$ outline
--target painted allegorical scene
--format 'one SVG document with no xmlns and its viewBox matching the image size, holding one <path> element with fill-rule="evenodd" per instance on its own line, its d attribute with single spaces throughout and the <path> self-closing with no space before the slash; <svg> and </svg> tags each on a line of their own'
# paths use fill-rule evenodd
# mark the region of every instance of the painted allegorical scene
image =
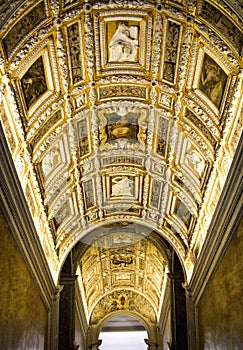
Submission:
<svg viewBox="0 0 243 350">
<path fill-rule="evenodd" d="M 203 62 L 202 72 L 201 75 L 199 85 L 200 90 L 207 95 L 207 96 L 219 109 L 222 99 L 226 83 L 227 77 L 226 73 L 223 70 L 211 57 L 206 54 L 205 54 Z"/>
<path fill-rule="evenodd" d="M 35 102 L 37 98 L 38 98 L 47 90 L 47 86 L 45 76 L 43 61 L 42 56 L 40 56 L 28 70 L 22 78 L 21 80 L 21 84 L 26 103 L 27 108 L 29 108 L 31 104 Z"/>
<path fill-rule="evenodd" d="M 102 116 L 102 127 L 100 127 L 100 137 L 101 143 L 111 142 L 117 139 L 122 138 L 128 139 L 132 141 L 136 141 L 139 133 L 138 116 L 134 113 L 129 112 L 125 115 L 119 115 L 115 112 L 108 115 Z"/>
<path fill-rule="evenodd" d="M 124 116 L 120 116 L 114 113 L 114 114 L 109 116 L 109 121 L 107 125 L 108 142 L 118 138 L 122 138 L 137 139 L 138 127 L 138 119 L 136 115 L 132 113 L 130 113 Z"/>
</svg>

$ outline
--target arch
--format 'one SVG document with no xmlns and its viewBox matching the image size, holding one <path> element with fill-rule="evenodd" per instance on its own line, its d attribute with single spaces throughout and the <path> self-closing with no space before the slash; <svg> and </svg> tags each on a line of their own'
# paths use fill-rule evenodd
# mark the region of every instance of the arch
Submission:
<svg viewBox="0 0 243 350">
<path fill-rule="evenodd" d="M 148 229 L 150 233 L 156 232 L 160 236 L 165 239 L 176 252 L 180 260 L 183 270 L 185 277 L 185 283 L 189 282 L 190 276 L 190 271 L 189 271 L 185 261 L 186 251 L 185 247 L 177 240 L 173 236 L 168 234 L 165 230 L 159 228 L 152 222 L 147 222 L 141 219 L 127 218 L 120 218 L 115 221 L 113 220 L 106 219 L 106 221 L 101 220 L 101 221 L 91 225 L 87 227 L 74 238 L 76 239 L 70 238 L 71 242 L 70 246 L 67 242 L 65 247 L 69 247 L 68 248 L 63 255 L 60 260 L 59 267 L 58 265 L 59 277 L 61 269 L 65 260 L 68 255 L 78 242 L 83 242 L 89 245 L 90 239 L 92 243 L 97 240 L 96 236 L 94 239 L 93 237 L 98 229 L 106 228 L 110 225 L 117 224 L 121 223 L 136 224 L 142 228 Z M 141 234 L 141 238 L 147 236 Z M 147 235 L 149 235 L 148 231 Z"/>
<path fill-rule="evenodd" d="M 117 316 L 124 315 L 130 316 L 138 320 L 142 323 L 144 327 L 147 332 L 149 341 L 154 343 L 158 343 L 158 338 L 157 329 L 156 325 L 154 325 L 150 324 L 146 318 L 145 318 L 140 314 L 135 311 L 125 310 L 118 310 L 120 311 L 115 311 L 110 314 L 104 316 L 97 325 L 93 326 L 90 326 L 88 332 L 88 345 L 98 343 L 99 339 L 99 335 L 102 329 L 107 322 L 113 318 Z"/>
</svg>

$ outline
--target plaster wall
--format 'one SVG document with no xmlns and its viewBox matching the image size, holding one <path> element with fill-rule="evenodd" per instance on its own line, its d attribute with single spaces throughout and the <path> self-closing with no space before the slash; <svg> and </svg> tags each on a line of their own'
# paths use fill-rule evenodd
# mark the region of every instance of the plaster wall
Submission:
<svg viewBox="0 0 243 350">
<path fill-rule="evenodd" d="M 163 337 L 163 350 L 168 350 L 169 348 L 168 343 L 172 342 L 171 341 L 171 319 L 170 310 L 167 315 L 167 318 L 165 327 Z"/>
<path fill-rule="evenodd" d="M 79 346 L 78 349 L 81 350 L 85 350 L 85 339 L 83 337 L 83 332 L 81 328 L 77 314 L 76 312 L 75 314 L 75 344 Z"/>
<path fill-rule="evenodd" d="M 199 334 L 199 350 L 212 350 L 216 349 L 225 350 L 238 350 L 243 349 L 243 298 L 243 249 L 243 218 L 238 229 L 234 235 L 228 248 L 200 303 L 198 310 Z"/>
<path fill-rule="evenodd" d="M 20 349 L 31 350 L 36 349 L 40 350 L 45 349 L 47 333 L 47 312 L 41 300 L 35 285 L 31 276 L 12 236 L 6 221 L 0 210 L 0 302 L 0 344 L 1 350 L 22 350 Z"/>
</svg>

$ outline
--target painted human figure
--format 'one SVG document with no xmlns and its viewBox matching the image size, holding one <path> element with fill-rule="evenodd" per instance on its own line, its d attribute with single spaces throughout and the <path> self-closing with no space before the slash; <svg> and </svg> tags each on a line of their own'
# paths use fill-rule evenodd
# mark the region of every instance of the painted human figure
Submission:
<svg viewBox="0 0 243 350">
<path fill-rule="evenodd" d="M 226 80 L 226 75 L 219 65 L 215 62 L 207 55 L 206 54 L 204 61 L 204 65 L 202 71 L 200 83 L 200 88 L 212 101 L 219 108 L 222 97 Z"/>
</svg>

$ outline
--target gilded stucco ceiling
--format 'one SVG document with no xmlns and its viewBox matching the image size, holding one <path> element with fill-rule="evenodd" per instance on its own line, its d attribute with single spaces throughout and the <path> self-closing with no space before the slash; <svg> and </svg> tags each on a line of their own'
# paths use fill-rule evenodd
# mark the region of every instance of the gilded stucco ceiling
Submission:
<svg viewBox="0 0 243 350">
<path fill-rule="evenodd" d="M 87 241 L 88 233 L 99 236 L 105 225 L 112 228 L 114 223 L 129 222 L 132 233 L 137 234 L 137 223 L 144 227 L 144 237 L 125 246 L 93 244 L 85 253 L 79 267 L 83 278 L 80 283 L 87 302 L 87 313 L 94 318 L 102 312 L 101 298 L 113 298 L 118 303 L 130 293 L 130 300 L 137 298 L 139 304 L 147 304 L 153 319 L 159 315 L 160 299 L 163 293 L 164 274 L 167 264 L 166 258 L 146 237 L 154 230 L 171 245 L 179 257 L 189 281 L 202 246 L 236 149 L 242 126 L 242 67 L 243 17 L 241 0 L 227 1 L 180 0 L 176 1 L 118 1 L 77 1 L 73 0 L 13 1 L 4 0 L 0 5 L 0 62 L 1 118 L 19 178 L 55 282 L 67 255 L 78 241 Z M 95 291 L 90 286 L 89 273 L 96 278 Z"/>
<path fill-rule="evenodd" d="M 113 311 L 121 310 L 125 309 L 138 312 L 139 311 L 153 323 L 160 318 L 161 304 L 165 293 L 165 289 L 168 282 L 168 259 L 167 254 L 150 239 L 137 233 L 131 233 L 130 230 L 116 226 L 102 237 L 97 239 L 95 243 L 86 250 L 79 263 L 77 271 L 79 278 L 80 289 L 83 293 L 83 300 L 86 300 L 86 309 L 92 323 L 96 324 L 98 320 Z M 143 228 L 136 227 L 141 231 Z"/>
</svg>

